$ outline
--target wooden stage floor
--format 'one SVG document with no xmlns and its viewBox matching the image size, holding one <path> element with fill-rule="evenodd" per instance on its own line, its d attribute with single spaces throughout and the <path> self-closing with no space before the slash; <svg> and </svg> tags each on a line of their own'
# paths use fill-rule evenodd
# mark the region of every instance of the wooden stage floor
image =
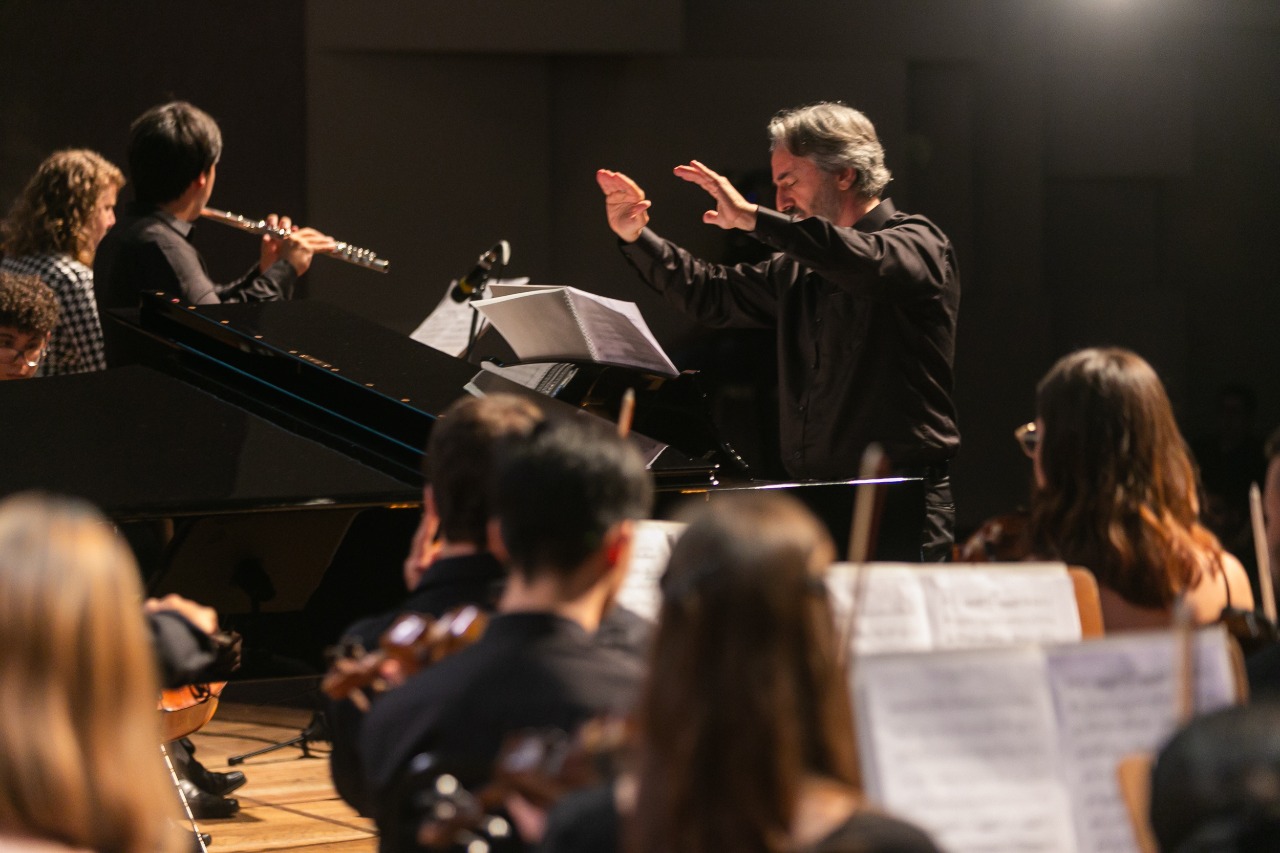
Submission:
<svg viewBox="0 0 1280 853">
<path fill-rule="evenodd" d="M 210 853 L 248 853 L 255 851 L 302 850 L 317 853 L 371 853 L 377 849 L 377 837 L 372 822 L 360 817 L 335 794 L 330 778 L 328 760 L 329 743 L 317 742 L 309 747 L 313 757 L 304 757 L 299 747 L 287 747 L 228 768 L 226 758 L 295 737 L 310 722 L 311 712 L 302 709 L 222 703 L 210 724 L 191 737 L 197 748 L 197 758 L 212 771 L 243 770 L 248 782 L 232 795 L 240 800 L 241 812 L 233 818 L 199 821 L 200 828 L 213 836 Z"/>
</svg>

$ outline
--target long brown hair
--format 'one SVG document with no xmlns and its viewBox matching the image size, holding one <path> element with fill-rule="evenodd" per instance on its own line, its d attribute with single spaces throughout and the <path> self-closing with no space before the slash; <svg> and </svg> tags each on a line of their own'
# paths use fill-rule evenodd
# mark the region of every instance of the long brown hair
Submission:
<svg viewBox="0 0 1280 853">
<path fill-rule="evenodd" d="M 1206 567 L 1215 574 L 1222 571 L 1222 548 L 1215 536 L 1198 522 L 1197 473 L 1174 417 L 1168 396 L 1155 370 L 1138 355 L 1120 348 L 1085 349 L 1059 359 L 1037 388 L 1037 414 L 1043 425 L 1039 464 L 1044 481 L 1033 496 L 1032 535 L 1036 552 L 1089 568 L 1101 583 L 1138 607 L 1170 607 L 1179 593 L 1196 585 Z"/>
<path fill-rule="evenodd" d="M 66 254 L 87 265 L 92 264 L 96 248 L 92 243 L 89 225 L 101 195 L 109 189 L 119 189 L 125 182 L 123 172 L 95 151 L 84 149 L 69 149 L 55 152 L 43 161 L 13 205 L 0 230 L 0 248 L 6 256 L 15 257 L 36 254 Z"/>
<path fill-rule="evenodd" d="M 86 505 L 21 494 L 0 502 L 0 733 L 0 835 L 27 836 L 103 853 L 163 853 L 184 848 L 169 819 L 178 817 L 177 794 L 164 775 L 160 744 L 155 657 L 141 612 L 142 589 L 133 556 L 100 515 Z"/>
<path fill-rule="evenodd" d="M 777 851 L 787 847 L 801 784 L 808 775 L 820 775 L 852 785 L 857 781 L 850 703 L 837 649 L 836 631 L 821 576 L 834 555 L 829 537 L 812 515 L 794 500 L 777 494 L 755 493 L 716 502 L 697 515 L 674 548 L 663 583 L 663 601 L 640 718 L 640 784 L 628 838 L 634 852 L 692 853 Z"/>
</svg>

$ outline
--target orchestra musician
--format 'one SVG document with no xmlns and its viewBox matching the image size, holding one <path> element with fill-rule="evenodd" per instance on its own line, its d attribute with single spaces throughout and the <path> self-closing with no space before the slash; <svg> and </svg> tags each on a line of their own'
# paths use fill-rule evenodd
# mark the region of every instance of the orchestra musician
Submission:
<svg viewBox="0 0 1280 853">
<path fill-rule="evenodd" d="M 1060 359 L 1037 385 L 1035 421 L 1017 430 L 1023 449 L 1033 459 L 1035 480 L 1030 521 L 1030 546 L 1036 555 L 1088 568 L 1098 579 L 1104 623 L 1108 632 L 1170 625 L 1175 600 L 1183 596 L 1197 625 L 1216 622 L 1227 607 L 1251 611 L 1255 604 L 1248 576 L 1239 562 L 1199 520 L 1196 473 L 1163 385 L 1153 367 L 1135 353 L 1114 347 L 1079 350 Z"/>
<path fill-rule="evenodd" d="M 288 217 L 268 216 L 267 224 L 290 232 L 287 237 L 263 235 L 258 262 L 238 279 L 224 284 L 211 281 L 203 257 L 189 242 L 192 227 L 211 197 L 222 151 L 221 131 L 212 117 L 191 104 L 178 101 L 148 109 L 132 123 L 127 165 L 135 198 L 101 244 L 94 266 L 99 310 L 137 307 L 140 291 L 165 291 L 191 304 L 269 301 L 291 298 L 296 280 L 310 267 L 314 253 L 333 250 L 335 240 L 311 228 L 295 228 Z M 108 362 L 115 358 L 112 333 L 107 333 Z"/>
<path fill-rule="evenodd" d="M 0 662 L 0 847 L 8 851 L 117 851 L 121 853 L 176 853 L 187 849 L 188 839 L 177 831 L 178 801 L 159 755 L 160 731 L 156 707 L 158 685 L 152 645 L 138 608 L 143 592 L 132 554 L 98 513 L 82 503 L 27 494 L 0 501 Z"/>
<path fill-rule="evenodd" d="M 540 849 L 550 852 L 644 850 L 689 853 L 721 851 L 864 851 L 868 853 L 938 853 L 934 844 L 921 830 L 868 808 L 860 795 L 852 718 L 844 662 L 823 577 L 835 551 L 823 526 L 792 497 L 762 491 L 729 497 L 702 507 L 676 544 L 661 584 L 662 601 L 658 629 L 638 715 L 637 772 L 614 786 L 569 794 L 551 811 Z M 539 833 L 527 810 L 512 804 L 523 832 Z"/>
<path fill-rule="evenodd" d="M 573 418 L 542 423 L 528 438 L 505 441 L 496 456 L 488 493 L 493 517 L 489 524 L 490 548 L 508 565 L 509 577 L 488 628 L 477 642 L 417 674 L 375 701 L 360 732 L 360 753 L 384 851 L 413 850 L 419 818 L 404 783 L 411 760 L 423 752 L 434 755 L 437 766 L 473 790 L 489 779 L 505 734 L 533 727 L 552 727 L 568 731 L 595 715 L 630 712 L 641 679 L 642 663 L 634 656 L 594 643 L 593 638 L 622 581 L 631 548 L 635 520 L 647 516 L 653 500 L 653 485 L 639 453 L 614 432 L 590 420 Z"/>
<path fill-rule="evenodd" d="M 34 377 L 47 349 L 51 336 L 59 321 L 60 307 L 54 291 L 36 276 L 18 274 L 0 270 L 0 380 L 25 379 Z"/>
<path fill-rule="evenodd" d="M 776 328 L 779 365 L 783 464 L 792 478 L 829 480 L 856 477 L 863 450 L 874 441 L 882 445 L 897 472 L 921 476 L 925 482 L 925 523 L 920 544 L 924 560 L 944 560 L 950 555 L 955 515 L 947 466 L 960 444 L 952 395 L 954 346 L 960 287 L 955 251 L 945 234 L 925 217 L 899 212 L 883 192 L 891 177 L 874 127 L 863 114 L 841 103 L 820 103 L 779 113 L 770 123 L 771 159 L 778 211 L 748 202 L 727 179 L 696 160 L 675 168 L 675 175 L 704 189 L 716 204 L 702 219 L 721 228 L 744 230 L 776 253 L 760 264 L 729 266 L 702 261 L 647 228 L 650 202 L 635 181 L 620 172 L 600 170 L 596 177 L 605 196 L 608 221 L 626 257 L 646 283 L 679 308 L 712 327 Z"/>
<path fill-rule="evenodd" d="M 114 208 L 125 179 L 119 168 L 94 151 L 83 149 L 57 151 L 42 162 L 13 205 L 2 227 L 0 269 L 15 273 L 37 275 L 56 292 L 61 308 L 61 319 L 53 333 L 38 372 L 41 376 L 89 372 L 106 368 L 101 326 L 95 300 L 92 265 L 99 244 L 115 220 Z"/>
</svg>

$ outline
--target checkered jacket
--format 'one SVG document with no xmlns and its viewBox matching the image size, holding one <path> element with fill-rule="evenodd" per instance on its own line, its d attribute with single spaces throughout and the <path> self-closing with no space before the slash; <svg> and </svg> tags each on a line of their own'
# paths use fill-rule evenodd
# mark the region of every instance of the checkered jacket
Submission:
<svg viewBox="0 0 1280 853">
<path fill-rule="evenodd" d="M 47 352 L 36 374 L 41 376 L 87 372 L 106 369 L 102 332 L 95 298 L 93 273 L 90 268 L 66 255 L 41 254 L 7 258 L 0 261 L 0 267 L 8 272 L 38 276 L 53 289 L 60 303 L 61 315 L 58 326 L 53 332 Z"/>
</svg>

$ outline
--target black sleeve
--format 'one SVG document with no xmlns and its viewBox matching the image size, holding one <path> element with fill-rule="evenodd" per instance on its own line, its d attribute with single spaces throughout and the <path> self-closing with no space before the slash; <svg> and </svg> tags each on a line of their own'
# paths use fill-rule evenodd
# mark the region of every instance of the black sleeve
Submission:
<svg viewBox="0 0 1280 853">
<path fill-rule="evenodd" d="M 211 671 L 219 662 L 219 656 L 212 638 L 179 614 L 172 611 L 160 611 L 147 615 L 160 672 L 162 687 L 168 688 L 220 679 Z"/>
</svg>

